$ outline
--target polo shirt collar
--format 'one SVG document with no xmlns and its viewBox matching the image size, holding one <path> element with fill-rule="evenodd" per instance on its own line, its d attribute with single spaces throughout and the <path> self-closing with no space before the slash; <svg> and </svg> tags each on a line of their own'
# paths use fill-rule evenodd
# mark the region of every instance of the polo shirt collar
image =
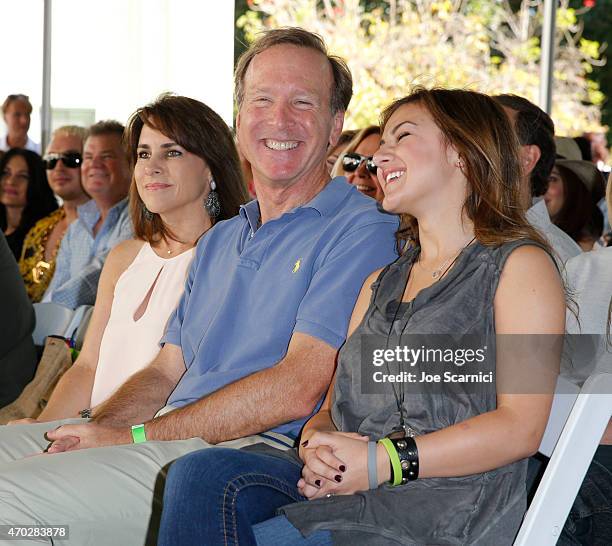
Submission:
<svg viewBox="0 0 612 546">
<path fill-rule="evenodd" d="M 309 203 L 303 204 L 301 208 L 311 208 L 316 210 L 322 216 L 327 216 L 332 213 L 347 194 L 353 189 L 343 176 L 334 177 Z"/>
<path fill-rule="evenodd" d="M 252 233 L 256 232 L 258 227 L 260 215 L 259 205 L 256 199 L 245 204 L 240 206 L 239 213 L 242 217 L 247 219 Z"/>
<path fill-rule="evenodd" d="M 294 213 L 300 209 L 305 209 L 309 208 L 315 210 L 322 216 L 326 216 L 332 213 L 348 193 L 352 190 L 352 186 L 347 183 L 345 177 L 339 176 L 332 179 L 312 200 L 289 211 L 286 214 Z M 257 231 L 260 215 L 258 200 L 254 200 L 240 207 L 240 215 L 247 220 L 253 233 Z"/>
</svg>

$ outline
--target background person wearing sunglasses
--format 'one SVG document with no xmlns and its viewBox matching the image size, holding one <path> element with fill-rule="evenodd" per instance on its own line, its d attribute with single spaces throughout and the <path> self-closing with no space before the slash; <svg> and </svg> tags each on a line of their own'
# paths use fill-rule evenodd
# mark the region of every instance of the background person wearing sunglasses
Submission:
<svg viewBox="0 0 612 546">
<path fill-rule="evenodd" d="M 345 176 L 350 184 L 354 185 L 362 193 L 380 202 L 385 197 L 376 176 L 376 168 L 372 160 L 373 154 L 378 150 L 380 143 L 380 128 L 376 126 L 369 126 L 359 131 L 349 143 L 334 167 L 332 176 Z"/>
<path fill-rule="evenodd" d="M 101 271 L 107 256 L 111 249 L 122 241 L 133 237 L 133 231 L 128 209 L 127 196 L 132 175 L 126 148 L 122 140 L 124 129 L 122 124 L 114 120 L 99 121 L 90 127 L 83 148 L 83 161 L 81 167 L 82 185 L 92 199 L 78 207 L 78 218 L 68 228 L 62 240 L 57 254 L 55 273 L 41 301 L 58 303 L 73 309 L 83 305 L 94 305 Z"/>
<path fill-rule="evenodd" d="M 346 130 L 341 133 L 335 146 L 328 146 L 326 162 L 330 176 L 338 159 L 341 154 L 343 154 L 346 148 L 357 133 L 357 130 Z"/>
<path fill-rule="evenodd" d="M 49 185 L 55 194 L 64 201 L 60 208 L 38 221 L 26 236 L 19 262 L 19 268 L 25 283 L 27 292 L 32 302 L 40 302 L 54 274 L 56 257 L 61 241 L 69 225 L 78 218 L 77 207 L 90 200 L 81 183 L 81 171 L 83 144 L 87 136 L 87 129 L 75 126 L 65 126 L 59 128 L 54 132 L 46 154 L 43 158 Z"/>
<path fill-rule="evenodd" d="M 0 160 L 0 228 L 6 237 L 9 246 L 17 261 L 20 257 L 25 236 L 35 223 L 57 208 L 57 202 L 48 183 L 42 159 L 37 153 L 21 148 L 11 148 Z"/>
</svg>

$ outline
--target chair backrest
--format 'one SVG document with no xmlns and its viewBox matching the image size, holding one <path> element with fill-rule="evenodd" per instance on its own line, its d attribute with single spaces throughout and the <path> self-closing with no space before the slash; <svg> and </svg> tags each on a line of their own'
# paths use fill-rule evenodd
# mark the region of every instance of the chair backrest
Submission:
<svg viewBox="0 0 612 546">
<path fill-rule="evenodd" d="M 576 385 L 560 375 L 558 377 L 553 401 L 548 422 L 538 451 L 549 458 L 551 456 L 568 418 L 579 393 L 581 389 Z"/>
<path fill-rule="evenodd" d="M 32 335 L 35 345 L 43 346 L 48 335 L 57 335 L 64 336 L 67 328 L 74 314 L 73 310 L 57 303 L 48 302 L 46 303 L 35 303 L 33 306 L 35 311 L 36 321 L 36 325 Z"/>
<path fill-rule="evenodd" d="M 515 540 L 514 546 L 552 546 L 556 544 L 599 442 L 612 414 L 612 372 L 594 374 L 587 379 L 577 397 L 557 442 L 545 472 Z"/>
<path fill-rule="evenodd" d="M 87 331 L 90 322 L 94 307 L 90 305 L 86 306 L 82 306 L 85 308 L 81 319 L 75 331 L 71 332 L 67 332 L 67 338 L 69 334 L 69 336 L 74 339 L 74 348 L 80 351 L 82 347 L 85 335 Z"/>
<path fill-rule="evenodd" d="M 93 305 L 82 305 L 75 310 L 71 320 L 64 331 L 63 336 L 67 339 L 74 340 L 75 347 L 78 351 L 81 348 L 85 330 L 86 330 L 93 309 Z"/>
</svg>

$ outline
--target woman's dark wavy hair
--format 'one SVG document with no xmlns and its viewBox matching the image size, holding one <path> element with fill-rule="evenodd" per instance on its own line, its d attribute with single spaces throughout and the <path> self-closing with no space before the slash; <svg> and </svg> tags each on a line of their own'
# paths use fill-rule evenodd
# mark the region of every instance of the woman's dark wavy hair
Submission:
<svg viewBox="0 0 612 546">
<path fill-rule="evenodd" d="M 20 224 L 17 229 L 27 231 L 39 220 L 58 208 L 57 201 L 48 183 L 46 172 L 41 156 L 32 151 L 19 148 L 12 148 L 0 158 L 0 178 L 12 157 L 20 156 L 26 161 L 29 179 L 26 196 L 26 205 L 22 213 Z M 6 209 L 4 205 L 0 203 L 0 229 L 5 230 L 7 226 Z"/>
<path fill-rule="evenodd" d="M 455 149 L 464 164 L 463 171 L 467 180 L 468 192 L 463 207 L 464 212 L 474 225 L 474 232 L 479 242 L 485 245 L 497 246 L 510 241 L 527 238 L 537 241 L 553 255 L 550 245 L 527 220 L 519 199 L 520 192 L 521 166 L 519 155 L 519 142 L 508 118 L 501 106 L 489 96 L 469 90 L 416 87 L 409 95 L 395 101 L 383 110 L 380 127 L 383 131 L 393 113 L 399 108 L 407 104 L 418 104 L 427 110 L 442 133 L 447 144 Z M 416 218 L 403 213 L 398 234 L 398 240 L 411 240 L 418 245 L 418 224 Z"/>
<path fill-rule="evenodd" d="M 187 150 L 205 161 L 216 183 L 217 191 L 221 205 L 221 212 L 216 221 L 231 218 L 238 213 L 240 205 L 249 200 L 239 161 L 238 155 L 230 129 L 218 114 L 201 102 L 191 98 L 166 93 L 160 96 L 153 102 L 137 110 L 130 118 L 124 134 L 132 167 L 136 164 L 139 138 L 144 124 L 160 132 Z M 130 210 L 135 236 L 148 242 L 154 242 L 161 239 L 176 239 L 159 215 L 154 212 L 150 221 L 146 216 L 143 202 L 138 193 L 134 177 L 130 189 Z"/>
</svg>

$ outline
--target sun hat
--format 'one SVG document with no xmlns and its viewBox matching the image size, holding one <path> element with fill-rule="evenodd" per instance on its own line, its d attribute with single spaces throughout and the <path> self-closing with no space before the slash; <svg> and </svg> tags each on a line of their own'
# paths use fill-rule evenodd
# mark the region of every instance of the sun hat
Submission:
<svg viewBox="0 0 612 546">
<path fill-rule="evenodd" d="M 592 162 L 583 160 L 579 147 L 573 138 L 565 137 L 555 137 L 555 141 L 557 153 L 555 164 L 569 170 L 578 177 L 595 199 L 598 200 L 603 196 L 604 181 L 600 172 Z"/>
</svg>

